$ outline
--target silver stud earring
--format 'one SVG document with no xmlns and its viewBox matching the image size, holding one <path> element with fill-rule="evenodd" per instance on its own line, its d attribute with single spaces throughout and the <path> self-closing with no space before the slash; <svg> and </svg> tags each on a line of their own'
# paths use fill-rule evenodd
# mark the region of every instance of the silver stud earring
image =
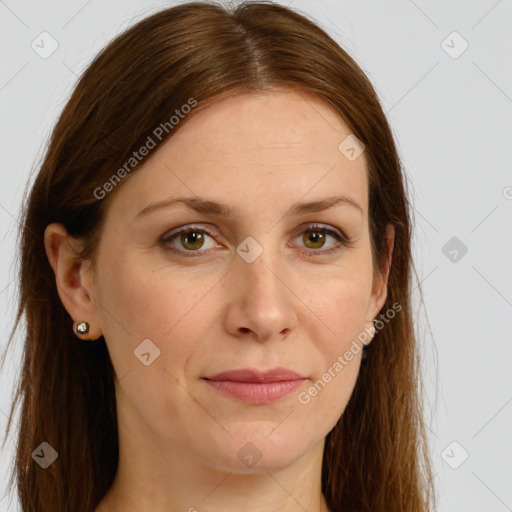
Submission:
<svg viewBox="0 0 512 512">
<path fill-rule="evenodd" d="M 83 335 L 88 333 L 89 331 L 89 323 L 85 321 L 82 321 L 77 325 L 76 330 L 79 333 L 77 334 Z"/>
</svg>

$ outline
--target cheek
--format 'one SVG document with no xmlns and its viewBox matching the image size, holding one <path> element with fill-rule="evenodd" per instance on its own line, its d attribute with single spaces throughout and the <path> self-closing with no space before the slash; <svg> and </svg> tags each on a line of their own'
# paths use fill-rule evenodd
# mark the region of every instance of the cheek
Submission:
<svg viewBox="0 0 512 512">
<path fill-rule="evenodd" d="M 165 268 L 149 267 L 143 257 L 123 256 L 119 253 L 103 261 L 103 278 L 99 289 L 102 305 L 101 309 L 103 331 L 123 395 L 144 418 L 165 419 L 161 425 L 169 425 L 183 414 L 179 411 L 190 401 L 190 395 L 183 389 L 188 362 L 198 349 L 197 345 L 203 337 L 208 319 L 197 311 L 215 315 L 201 300 L 217 280 L 210 276 L 203 279 L 191 279 Z M 151 363 L 147 365 L 136 356 L 148 352 Z"/>
<path fill-rule="evenodd" d="M 103 262 L 104 267 L 103 278 L 100 289 L 103 331 L 113 358 L 120 363 L 119 374 L 125 366 L 138 368 L 139 362 L 134 357 L 133 350 L 144 340 L 149 339 L 160 349 L 160 354 L 154 365 L 170 370 L 174 374 L 175 370 L 182 374 L 187 359 L 203 338 L 209 322 L 215 317 L 217 305 L 210 300 L 219 278 L 212 272 L 194 275 L 194 270 L 178 271 L 169 266 L 165 267 L 148 264 L 149 259 L 142 254 L 124 255 L 119 252 Z M 212 295 L 207 294 L 213 290 Z"/>
<path fill-rule="evenodd" d="M 320 337 L 313 335 L 314 326 L 310 335 L 310 339 L 315 341 L 319 356 L 318 370 L 311 384 L 297 397 L 300 404 L 304 406 L 315 419 L 315 423 L 323 428 L 327 427 L 325 434 L 332 429 L 343 413 L 353 391 L 359 373 L 362 351 L 359 337 L 363 331 L 368 295 L 367 286 L 363 286 L 363 281 L 354 281 L 353 286 L 340 280 L 337 286 L 331 285 L 329 294 L 323 294 L 323 312 L 322 319 L 330 330 L 322 329 L 326 334 Z"/>
<path fill-rule="evenodd" d="M 330 362 L 348 347 L 352 340 L 358 336 L 364 328 L 372 287 L 371 267 L 359 261 L 350 266 L 348 265 L 337 272 L 326 276 L 322 281 L 322 286 L 316 288 L 316 292 L 308 291 L 309 299 L 308 304 L 311 310 L 318 314 L 317 326 L 321 320 L 324 344 L 322 350 L 327 357 L 326 363 Z"/>
<path fill-rule="evenodd" d="M 321 368 L 312 384 L 298 400 L 307 406 L 310 402 L 320 422 L 334 426 L 346 407 L 357 379 L 361 360 L 361 335 L 364 331 L 366 317 L 372 284 L 372 278 L 369 264 L 357 263 L 352 266 L 348 266 L 325 281 L 321 293 L 310 294 L 310 306 L 313 311 L 319 311 L 318 317 L 321 319 L 323 336 L 318 336 L 319 319 L 310 324 L 310 339 L 314 340 L 318 351 L 321 356 Z"/>
</svg>

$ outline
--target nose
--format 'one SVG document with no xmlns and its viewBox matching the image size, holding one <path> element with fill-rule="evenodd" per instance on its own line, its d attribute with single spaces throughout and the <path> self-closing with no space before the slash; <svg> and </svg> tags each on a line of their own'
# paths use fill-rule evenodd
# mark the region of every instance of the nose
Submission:
<svg viewBox="0 0 512 512">
<path fill-rule="evenodd" d="M 298 323 L 297 309 L 301 302 L 293 292 L 293 285 L 291 275 L 286 269 L 284 264 L 279 263 L 277 256 L 270 255 L 268 251 L 264 251 L 253 263 L 248 263 L 241 258 L 236 258 L 234 263 L 235 267 L 228 275 L 226 308 L 225 313 L 225 326 L 227 331 L 234 336 L 246 339 L 250 338 L 262 342 L 272 339 L 284 338 L 294 331 Z"/>
</svg>

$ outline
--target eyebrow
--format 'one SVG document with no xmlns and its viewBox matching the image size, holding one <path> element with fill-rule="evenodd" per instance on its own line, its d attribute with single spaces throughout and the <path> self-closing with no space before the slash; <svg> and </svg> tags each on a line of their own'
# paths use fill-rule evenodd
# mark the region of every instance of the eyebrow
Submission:
<svg viewBox="0 0 512 512">
<path fill-rule="evenodd" d="M 158 209 L 171 206 L 178 204 L 182 204 L 190 209 L 203 214 L 208 214 L 223 217 L 228 217 L 232 216 L 232 209 L 227 205 L 195 196 L 196 197 L 180 197 L 164 200 L 149 204 L 140 211 L 136 216 L 136 218 L 144 216 Z M 300 202 L 293 204 L 285 215 L 286 216 L 298 215 L 326 210 L 340 204 L 350 206 L 363 213 L 362 207 L 353 199 L 345 195 L 339 195 L 309 202 Z"/>
</svg>

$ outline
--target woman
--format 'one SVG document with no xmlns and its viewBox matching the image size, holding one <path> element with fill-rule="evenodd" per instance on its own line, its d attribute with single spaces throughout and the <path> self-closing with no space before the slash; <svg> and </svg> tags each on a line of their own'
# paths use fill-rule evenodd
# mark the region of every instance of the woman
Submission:
<svg viewBox="0 0 512 512">
<path fill-rule="evenodd" d="M 82 75 L 54 130 L 48 150 L 25 207 L 21 245 L 21 295 L 15 330 L 24 312 L 27 320 L 23 368 L 16 398 L 22 404 L 15 473 L 23 511 L 144 511 L 213 510 L 412 511 L 433 510 L 432 481 L 418 389 L 418 369 L 410 300 L 411 261 L 409 212 L 402 171 L 392 135 L 374 90 L 361 69 L 323 30 L 299 13 L 273 3 L 245 3 L 231 10 L 212 3 L 192 3 L 164 10 L 137 23 L 109 44 Z"/>
</svg>

